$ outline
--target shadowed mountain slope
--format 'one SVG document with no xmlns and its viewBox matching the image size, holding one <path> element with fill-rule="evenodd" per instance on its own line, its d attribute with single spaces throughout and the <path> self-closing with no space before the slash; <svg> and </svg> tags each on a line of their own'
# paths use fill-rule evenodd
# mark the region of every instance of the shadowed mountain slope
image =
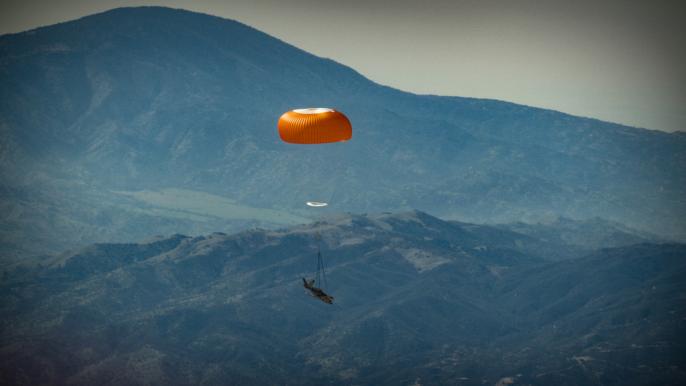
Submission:
<svg viewBox="0 0 686 386">
<path fill-rule="evenodd" d="M 537 221 L 555 214 L 580 219 L 601 217 L 670 237 L 684 238 L 686 210 L 682 197 L 686 194 L 686 136 L 639 129 L 501 101 L 411 94 L 376 84 L 346 66 L 310 54 L 238 22 L 190 12 L 158 7 L 116 9 L 69 22 L 0 37 L 0 195 L 3 212 L 0 247 L 7 254 L 25 250 L 44 253 L 93 241 L 129 240 L 165 232 L 197 233 L 245 227 L 249 220 L 211 217 L 123 198 L 117 193 L 174 188 L 222 197 L 245 207 L 297 213 L 307 199 L 330 200 L 338 211 L 377 211 L 416 208 L 444 217 L 480 222 Z M 344 111 L 355 126 L 352 142 L 307 148 L 280 143 L 275 128 L 279 114 L 291 108 L 327 105 Z M 264 220 L 256 216 L 253 220 L 265 225 L 284 224 L 277 219 Z M 26 241 L 26 234 L 42 234 L 39 244 Z"/>
<path fill-rule="evenodd" d="M 6 274 L 0 292 L 2 308 L 0 380 L 4 384 L 269 384 L 494 384 L 511 380 L 517 384 L 677 384 L 684 381 L 684 315 L 686 246 L 674 244 L 648 244 L 603 250 L 583 258 L 553 263 L 527 253 L 527 245 L 541 242 L 528 236 L 496 228 L 445 222 L 421 212 L 393 214 L 339 216 L 308 225 L 272 231 L 257 230 L 228 235 L 217 233 L 202 237 L 173 236 L 135 244 L 100 244 L 58 256 L 36 268 L 19 268 Z M 300 278 L 313 275 L 318 235 L 328 268 L 329 291 L 337 300 L 331 307 L 305 294 Z"/>
</svg>

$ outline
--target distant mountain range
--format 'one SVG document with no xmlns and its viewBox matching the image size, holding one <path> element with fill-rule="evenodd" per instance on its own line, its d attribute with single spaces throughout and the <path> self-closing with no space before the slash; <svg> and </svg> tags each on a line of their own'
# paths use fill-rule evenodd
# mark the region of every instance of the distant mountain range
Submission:
<svg viewBox="0 0 686 386">
<path fill-rule="evenodd" d="M 686 135 L 645 130 L 494 100 L 410 94 L 374 83 L 348 67 L 308 53 L 240 23 L 203 14 L 158 7 L 116 9 L 69 22 L 0 37 L 0 254 L 7 258 L 46 254 L 96 241 L 124 241 L 177 232 L 197 234 L 259 226 L 284 226 L 302 221 L 304 200 L 315 199 L 331 200 L 333 212 L 372 212 L 415 208 L 446 218 L 482 223 L 545 222 L 560 216 L 581 220 L 598 217 L 671 238 L 686 239 Z M 281 144 L 275 131 L 279 114 L 293 108 L 327 106 L 344 111 L 353 123 L 354 135 L 349 143 L 310 147 Z M 187 205 L 166 198 L 168 194 L 182 195 Z"/>
<path fill-rule="evenodd" d="M 229 235 L 219 233 L 198 237 L 174 236 L 133 244 L 97 244 L 47 260 L 34 267 L 19 266 L 5 272 L 0 289 L 0 384 L 97 384 L 120 385 L 165 384 L 395 385 L 434 384 L 501 385 L 683 384 L 686 380 L 686 309 L 682 306 L 686 295 L 686 244 L 645 244 L 597 250 L 583 257 L 562 260 L 539 251 L 568 248 L 559 242 L 561 234 L 546 241 L 498 227 L 444 221 L 417 211 L 406 213 L 338 216 L 311 224 L 275 230 L 255 230 Z M 306 295 L 300 278 L 313 276 L 318 234 L 328 269 L 329 292 L 337 299 L 332 307 Z"/>
</svg>

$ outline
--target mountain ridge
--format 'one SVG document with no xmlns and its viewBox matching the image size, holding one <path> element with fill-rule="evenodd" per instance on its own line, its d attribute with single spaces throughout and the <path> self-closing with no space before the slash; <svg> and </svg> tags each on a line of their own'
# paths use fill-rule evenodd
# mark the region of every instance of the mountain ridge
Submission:
<svg viewBox="0 0 686 386">
<path fill-rule="evenodd" d="M 395 214 L 349 215 L 279 230 L 250 230 L 231 235 L 217 233 L 200 237 L 173 236 L 137 244 L 99 244 L 65 255 L 48 264 L 12 274 L 0 285 L 1 341 L 0 379 L 5 383 L 130 384 L 160 383 L 179 384 L 317 384 L 340 383 L 371 384 L 443 384 L 458 381 L 468 384 L 494 384 L 509 376 L 518 383 L 572 385 L 582 383 L 675 384 L 686 378 L 683 370 L 683 301 L 686 246 L 682 244 L 651 244 L 605 249 L 577 259 L 550 261 L 526 254 L 525 235 L 515 236 L 496 227 L 459 225 L 415 211 Z M 333 307 L 305 295 L 300 277 L 313 275 L 318 233 L 321 237 L 321 248 L 328 267 L 329 291 L 337 299 Z"/>
<path fill-rule="evenodd" d="M 416 208 L 441 217 L 481 223 L 537 222 L 554 214 L 577 219 L 600 217 L 681 241 L 686 233 L 686 208 L 680 198 L 685 192 L 686 136 L 653 132 L 495 100 L 415 95 L 376 84 L 350 68 L 310 54 L 237 22 L 185 11 L 151 7 L 118 9 L 22 34 L 2 35 L 0 42 L 0 131 L 0 174 L 3 178 L 2 203 L 6 208 L 0 246 L 4 253 L 48 253 L 100 241 L 122 241 L 164 233 L 202 234 L 217 230 L 234 231 L 251 225 L 243 219 L 202 219 L 160 204 L 122 198 L 117 192 L 165 191 L 173 188 L 214 195 L 246 207 L 275 210 L 303 216 L 302 202 L 313 196 L 331 198 L 332 210 L 356 212 L 397 211 Z M 274 130 L 279 114 L 293 107 L 329 105 L 345 112 L 354 123 L 354 139 L 347 144 L 304 149 L 281 144 Z M 25 241 L 26 234 L 46 234 L 39 244 Z M 256 220 L 259 225 L 272 226 L 280 221 Z"/>
</svg>

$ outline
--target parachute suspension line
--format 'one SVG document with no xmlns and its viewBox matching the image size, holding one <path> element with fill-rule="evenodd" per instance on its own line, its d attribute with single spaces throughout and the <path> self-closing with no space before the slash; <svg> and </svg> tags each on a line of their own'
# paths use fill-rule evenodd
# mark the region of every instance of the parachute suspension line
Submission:
<svg viewBox="0 0 686 386">
<path fill-rule="evenodd" d="M 333 188 L 330 195 L 329 194 L 328 201 L 326 202 L 331 203 L 335 202 L 334 199 L 334 198 L 338 188 L 337 184 L 334 181 L 334 184 L 332 184 Z"/>
<path fill-rule="evenodd" d="M 327 282 L 324 262 L 321 253 L 321 237 L 318 231 L 316 235 L 317 243 L 317 258 L 316 267 L 315 282 L 317 286 L 325 290 L 326 290 L 327 286 Z"/>
<path fill-rule="evenodd" d="M 342 185 L 345 186 L 345 183 L 342 183 L 345 178 L 335 178 L 333 182 L 333 189 L 330 197 L 328 202 L 335 203 L 336 195 L 341 196 L 340 186 Z M 344 156 L 345 148 L 342 146 L 338 146 L 335 154 L 338 160 L 342 160 Z M 343 174 L 347 176 L 347 171 Z M 340 208 L 340 204 L 338 207 Z"/>
<path fill-rule="evenodd" d="M 341 183 L 341 178 L 334 178 L 330 184 L 332 188 L 328 199 L 327 203 L 335 203 L 336 194 L 340 193 L 339 191 Z M 334 150 L 334 153 L 337 159 L 343 159 L 343 147 L 339 147 L 339 148 Z M 332 172 L 331 175 L 335 175 L 337 174 Z M 335 165 L 339 168 L 341 166 Z M 331 163 L 334 164 L 336 163 Z"/>
</svg>

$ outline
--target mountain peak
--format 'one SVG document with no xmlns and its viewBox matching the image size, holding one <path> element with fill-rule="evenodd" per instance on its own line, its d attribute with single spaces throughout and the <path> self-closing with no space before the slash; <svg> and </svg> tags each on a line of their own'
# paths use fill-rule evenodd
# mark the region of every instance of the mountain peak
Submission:
<svg viewBox="0 0 686 386">
<path fill-rule="evenodd" d="M 651 132 L 493 100 L 413 95 L 376 84 L 344 65 L 313 55 L 238 22 L 182 10 L 158 7 L 121 8 L 25 33 L 0 36 L 0 116 L 2 160 L 1 176 L 14 188 L 7 198 L 25 216 L 9 218 L 4 230 L 21 249 L 42 255 L 96 240 L 127 240 L 162 233 L 206 233 L 218 229 L 237 230 L 256 225 L 270 227 L 290 222 L 314 187 L 331 197 L 337 211 L 377 213 L 417 208 L 426 213 L 478 223 L 534 222 L 551 214 L 577 218 L 597 216 L 663 235 L 686 235 L 685 177 L 686 136 Z M 275 129 L 279 116 L 290 108 L 328 106 L 344 112 L 353 124 L 354 136 L 350 142 L 306 148 L 282 144 Z M 139 192 L 191 188 L 197 212 L 180 211 L 161 195 L 153 200 Z M 44 229 L 55 229 L 40 246 L 27 236 Z M 85 203 L 80 213 L 63 209 L 75 202 Z M 419 212 L 406 218 L 432 222 Z M 218 217 L 214 215 L 219 201 L 225 210 Z M 208 203 L 202 199 L 211 193 L 218 200 Z"/>
<path fill-rule="evenodd" d="M 146 6 L 118 7 L 72 20 L 23 32 L 24 34 L 28 32 L 32 35 L 43 29 L 72 27 L 80 24 L 80 28 L 87 27 L 94 23 L 103 24 L 103 26 L 111 26 L 115 23 L 122 27 L 130 26 L 137 26 L 143 21 L 154 25 L 169 24 L 177 29 L 183 28 L 185 24 L 174 24 L 180 22 L 193 22 L 199 20 L 206 22 L 219 22 L 238 25 L 248 29 L 254 29 L 246 25 L 235 20 L 224 18 L 218 16 L 177 8 L 151 5 Z M 126 29 L 122 28 L 122 32 Z"/>
</svg>

